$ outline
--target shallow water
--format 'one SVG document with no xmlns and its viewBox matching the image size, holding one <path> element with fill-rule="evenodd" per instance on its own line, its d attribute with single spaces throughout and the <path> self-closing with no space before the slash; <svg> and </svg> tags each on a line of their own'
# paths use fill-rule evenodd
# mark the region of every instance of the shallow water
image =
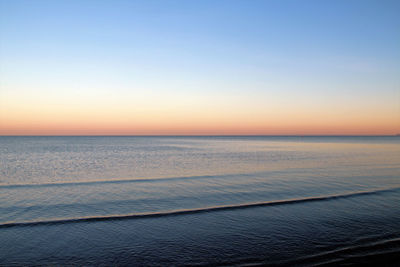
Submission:
<svg viewBox="0 0 400 267">
<path fill-rule="evenodd" d="M 395 264 L 400 262 L 400 137 L 0 137 L 0 265 L 195 265 L 297 264 L 302 265 L 319 264 L 376 263 Z"/>
</svg>

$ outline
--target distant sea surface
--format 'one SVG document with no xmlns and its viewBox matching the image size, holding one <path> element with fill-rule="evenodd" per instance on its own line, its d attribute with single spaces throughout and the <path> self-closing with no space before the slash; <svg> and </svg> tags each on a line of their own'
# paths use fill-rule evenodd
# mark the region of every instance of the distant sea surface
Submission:
<svg viewBox="0 0 400 267">
<path fill-rule="evenodd" d="M 279 137 L 244 137 L 12 137 L 2 136 L 0 140 L 0 266 L 59 265 L 108 266 L 235 265 L 295 265 L 299 266 L 322 265 L 373 264 L 400 265 L 400 137 Z"/>
</svg>

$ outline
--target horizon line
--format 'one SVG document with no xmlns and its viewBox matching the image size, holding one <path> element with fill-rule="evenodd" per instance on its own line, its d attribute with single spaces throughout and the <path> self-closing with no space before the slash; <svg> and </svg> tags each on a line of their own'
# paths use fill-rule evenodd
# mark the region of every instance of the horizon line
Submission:
<svg viewBox="0 0 400 267">
<path fill-rule="evenodd" d="M 135 135 L 136 134 L 128 135 L 117 135 L 95 134 L 81 134 L 75 135 L 71 134 L 65 135 L 56 135 L 48 134 L 50 135 L 43 134 L 45 135 L 18 135 L 0 135 L 0 137 L 53 137 L 394 137 L 399 137 L 400 133 L 395 134 L 335 134 L 281 134 L 283 135 L 275 134 L 246 134 L 242 135 L 238 134 L 185 134 L 161 134 Z"/>
</svg>

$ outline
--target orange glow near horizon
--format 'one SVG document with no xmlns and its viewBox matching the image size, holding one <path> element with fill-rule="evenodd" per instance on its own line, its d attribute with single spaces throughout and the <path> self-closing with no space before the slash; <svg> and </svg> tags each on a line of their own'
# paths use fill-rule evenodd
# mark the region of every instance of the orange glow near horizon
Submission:
<svg viewBox="0 0 400 267">
<path fill-rule="evenodd" d="M 396 99 L 386 102 L 373 97 L 366 97 L 362 99 L 349 99 L 347 104 L 340 99 L 333 98 L 326 100 L 324 95 L 312 98 L 301 95 L 290 98 L 275 94 L 256 94 L 258 95 L 212 93 L 202 94 L 191 92 L 184 94 L 145 92 L 137 91 L 120 95 L 103 94 L 91 95 L 73 95 L 60 92 L 35 94 L 28 91 L 21 93 L 10 91 L 8 94 L 0 94 L 0 135 L 394 135 L 400 133 L 400 108 Z"/>
<path fill-rule="evenodd" d="M 400 121 L 397 115 L 389 116 L 383 113 L 359 114 L 338 114 L 321 110 L 318 115 L 311 110 L 293 110 L 284 112 L 277 110 L 260 110 L 256 112 L 245 107 L 238 107 L 238 110 L 225 110 L 211 109 L 202 111 L 199 107 L 194 109 L 158 110 L 140 110 L 119 109 L 77 110 L 47 109 L 33 108 L 24 110 L 10 109 L 1 111 L 0 120 L 0 135 L 392 135 L 400 133 Z"/>
<path fill-rule="evenodd" d="M 345 105 L 339 100 L 331 99 L 322 103 L 305 97 L 298 97 L 291 101 L 275 95 L 256 95 L 258 96 L 220 94 L 202 95 L 190 93 L 183 95 L 162 94 L 158 95 L 141 92 L 134 95 L 112 96 L 105 95 L 72 97 L 65 94 L 61 96 L 45 94 L 40 95 L 28 94 L 3 94 L 0 100 L 0 135 L 394 135 L 400 133 L 400 113 L 395 101 L 389 105 L 383 105 L 371 97 Z"/>
</svg>

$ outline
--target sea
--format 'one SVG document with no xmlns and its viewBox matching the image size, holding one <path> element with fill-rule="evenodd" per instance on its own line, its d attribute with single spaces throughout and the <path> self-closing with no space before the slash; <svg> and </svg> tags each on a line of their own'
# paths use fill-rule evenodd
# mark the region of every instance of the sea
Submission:
<svg viewBox="0 0 400 267">
<path fill-rule="evenodd" d="M 0 266 L 260 266 L 322 266 L 365 265 L 400 266 L 400 136 L 34 136 L 1 136 L 0 141 Z"/>
</svg>

